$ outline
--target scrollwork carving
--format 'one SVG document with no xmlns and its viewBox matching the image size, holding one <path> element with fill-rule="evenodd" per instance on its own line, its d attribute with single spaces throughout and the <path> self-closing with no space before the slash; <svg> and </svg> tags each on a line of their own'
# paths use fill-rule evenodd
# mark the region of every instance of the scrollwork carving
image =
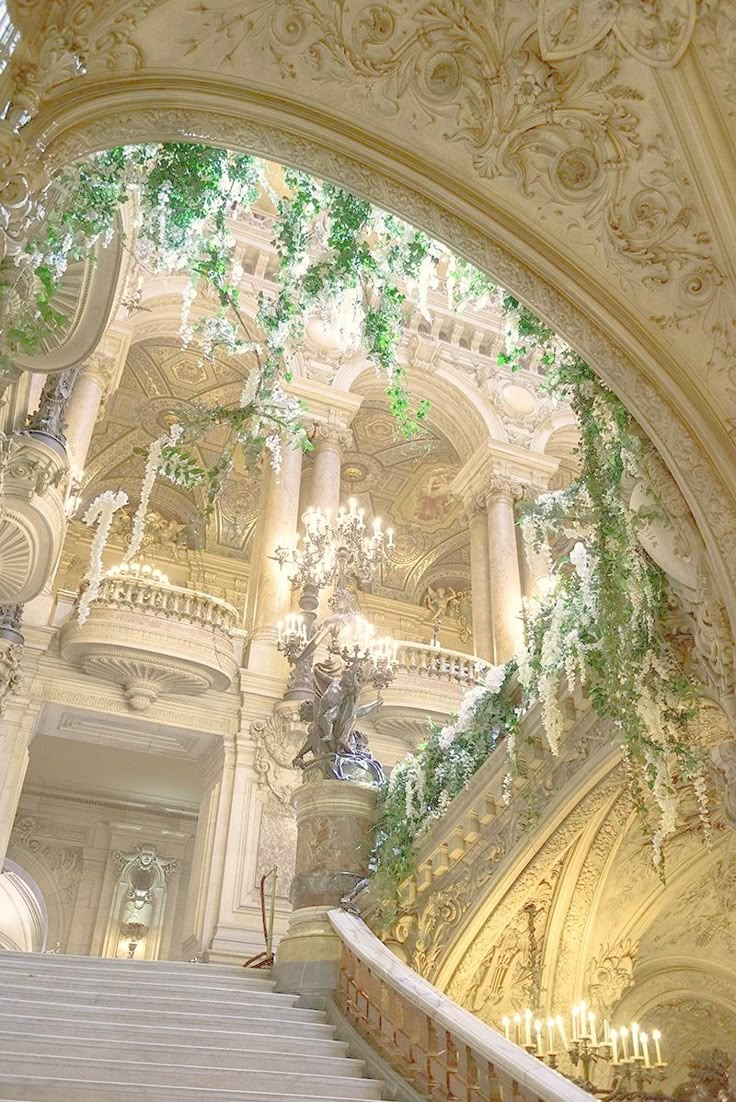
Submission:
<svg viewBox="0 0 736 1102">
<path fill-rule="evenodd" d="M 275 802 L 285 808 L 290 808 L 291 795 L 301 782 L 301 775 L 291 764 L 304 738 L 304 728 L 295 717 L 284 712 L 275 712 L 274 714 L 251 724 L 250 734 L 256 745 L 254 764 L 259 786 Z"/>
</svg>

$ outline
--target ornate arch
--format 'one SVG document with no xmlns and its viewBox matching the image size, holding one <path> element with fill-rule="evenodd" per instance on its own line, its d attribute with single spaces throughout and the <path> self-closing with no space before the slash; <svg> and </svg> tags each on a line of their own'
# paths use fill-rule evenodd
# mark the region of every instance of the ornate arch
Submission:
<svg viewBox="0 0 736 1102">
<path fill-rule="evenodd" d="M 594 366 L 604 380 L 617 391 L 658 448 L 679 483 L 708 545 L 717 581 L 734 623 L 736 616 L 736 511 L 733 489 L 721 474 L 733 454 L 729 441 L 693 388 L 685 385 L 682 365 L 651 336 L 626 322 L 595 288 L 573 278 L 561 260 L 530 236 L 529 228 L 487 197 L 483 201 L 429 163 L 309 105 L 218 78 L 216 82 L 205 76 L 142 73 L 85 80 L 83 96 L 77 80 L 61 85 L 45 100 L 42 112 L 27 126 L 28 138 L 42 150 L 49 171 L 92 151 L 122 142 L 190 139 L 225 145 L 292 164 L 339 183 L 393 211 L 442 240 L 500 282 L 545 319 Z"/>
</svg>

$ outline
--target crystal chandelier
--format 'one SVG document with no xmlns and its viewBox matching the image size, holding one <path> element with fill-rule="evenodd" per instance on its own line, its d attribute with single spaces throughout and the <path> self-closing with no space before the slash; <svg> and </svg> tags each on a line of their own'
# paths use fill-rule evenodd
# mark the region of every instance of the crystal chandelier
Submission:
<svg viewBox="0 0 736 1102">
<path fill-rule="evenodd" d="M 369 584 L 386 550 L 394 547 L 393 529 L 389 528 L 384 534 L 380 518 L 374 518 L 371 533 L 367 532 L 364 509 L 358 508 L 355 499 L 350 499 L 348 509 L 341 505 L 333 524 L 331 511 L 310 507 L 303 515 L 304 532 L 295 549 L 280 546 L 275 549 L 274 556 L 281 566 L 290 565 L 293 569 L 290 579 L 294 588 L 321 590 L 332 584 L 338 593 L 343 590 L 350 578 L 362 584 Z"/>
</svg>

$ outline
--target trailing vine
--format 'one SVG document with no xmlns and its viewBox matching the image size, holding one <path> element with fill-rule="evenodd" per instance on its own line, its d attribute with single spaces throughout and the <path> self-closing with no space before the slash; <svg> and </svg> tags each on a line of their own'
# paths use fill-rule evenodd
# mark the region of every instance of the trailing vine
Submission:
<svg viewBox="0 0 736 1102">
<path fill-rule="evenodd" d="M 202 486 L 211 509 L 241 447 L 250 462 L 266 448 L 278 470 L 282 442 L 309 448 L 299 403 L 287 393 L 295 354 L 303 347 L 308 319 L 320 318 L 339 333 L 345 352 L 362 351 L 386 383 L 390 406 L 402 433 L 411 436 L 422 430 L 429 404 L 412 402 L 398 352 L 408 308 L 428 314 L 428 292 L 444 285 L 451 308 L 493 300 L 506 319 L 506 343 L 498 361 L 514 371 L 534 360 L 547 368 L 547 389 L 572 404 L 580 427 L 582 472 L 570 489 L 540 498 L 523 520 L 525 539 L 537 550 L 547 550 L 554 586 L 526 616 L 525 647 L 509 664 L 494 669 L 467 696 L 456 720 L 442 729 L 431 728 L 426 743 L 395 770 L 385 792 L 385 812 L 375 851 L 376 874 L 387 898 L 410 871 L 418 839 L 503 739 L 512 746 L 521 708 L 509 698 L 510 676 L 516 671 L 523 693 L 521 709 L 539 700 L 549 747 L 556 753 L 563 728 L 558 693 L 561 678 L 583 683 L 597 712 L 616 732 L 638 806 L 648 819 L 654 807 L 660 817 L 651 830 L 655 863 L 662 863 L 662 844 L 676 822 L 678 782 L 690 780 L 707 823 L 707 798 L 702 762 L 688 739 L 687 726 L 696 705 L 695 693 L 670 653 L 660 625 L 665 582 L 636 537 L 641 520 L 627 507 L 623 480 L 637 471 L 642 441 L 626 409 L 581 360 L 530 311 L 432 239 L 345 190 L 289 169 L 275 190 L 261 161 L 251 157 L 189 143 L 118 147 L 72 166 L 54 182 L 24 257 L 0 268 L 0 303 L 11 320 L 4 330 L 2 357 L 35 352 L 65 321 L 53 303 L 68 263 L 88 258 L 115 233 L 120 209 L 128 202 L 137 228 L 129 243 L 140 271 L 187 274 L 180 329 L 183 345 L 197 343 L 204 357 L 242 355 L 248 370 L 239 403 L 186 410 L 168 437 L 155 442 L 147 463 L 143 499 L 149 494 L 156 471 L 185 487 Z M 266 193 L 275 208 L 272 243 L 276 254 L 275 293 L 260 293 L 253 319 L 241 306 L 242 275 L 232 223 Z M 197 444 L 215 426 L 227 428 L 226 440 L 212 466 L 199 461 Z M 100 522 L 95 561 L 99 569 L 102 533 L 116 504 L 111 498 L 88 514 L 90 523 Z M 217 307 L 191 320 L 200 283 L 211 291 Z M 553 562 L 550 543 L 573 545 L 567 554 Z M 136 539 L 142 534 L 145 505 L 137 516 Z"/>
<path fill-rule="evenodd" d="M 697 798 L 704 835 L 709 833 L 705 756 L 691 740 L 689 726 L 699 706 L 696 688 L 679 667 L 662 629 L 667 580 L 644 551 L 637 534 L 645 518 L 627 505 L 624 478 L 639 475 L 643 440 L 627 409 L 582 360 L 529 311 L 506 294 L 507 350 L 499 355 L 500 362 L 517 370 L 532 353 L 547 365 L 546 391 L 571 404 L 579 426 L 581 473 L 568 489 L 543 495 L 526 510 L 521 522 L 528 549 L 548 555 L 551 586 L 525 615 L 525 646 L 506 666 L 491 670 L 490 681 L 468 691 L 456 720 L 442 730 L 431 729 L 426 743 L 397 766 L 384 788 L 384 809 L 372 858 L 381 915 L 388 924 L 395 915 L 400 885 L 414 870 L 416 847 L 429 824 L 440 815 L 502 740 L 506 742 L 513 769 L 515 736 L 521 713 L 539 701 L 547 743 L 555 755 L 565 728 L 560 703 L 561 684 L 582 685 L 600 719 L 609 722 L 620 747 L 630 791 L 652 843 L 653 864 L 663 870 L 663 842 L 676 828 L 680 786 L 689 783 Z M 517 674 L 522 700 L 515 705 L 509 695 L 511 673 Z M 552 546 L 570 548 L 566 554 L 552 555 Z"/>
<path fill-rule="evenodd" d="M 347 350 L 362 350 L 385 380 L 390 407 L 400 431 L 408 437 L 419 433 L 430 409 L 427 401 L 412 402 L 398 354 L 407 299 L 415 298 L 426 311 L 426 294 L 444 268 L 452 304 L 457 309 L 494 292 L 488 280 L 427 236 L 342 189 L 293 170 L 285 169 L 281 194 L 274 193 L 264 163 L 252 157 L 190 143 L 117 147 L 70 167 L 54 181 L 23 259 L 0 270 L 0 303 L 13 320 L 6 330 L 0 357 L 37 352 L 50 333 L 62 331 L 66 320 L 53 304 L 68 263 L 92 257 L 99 242 L 103 247 L 115 232 L 119 210 L 128 202 L 134 212 L 135 236 L 130 242 L 139 272 L 185 273 L 190 278 L 182 299 L 181 337 L 184 346 L 196 341 L 207 359 L 219 353 L 246 357 L 250 368 L 239 404 L 194 409 L 181 414 L 182 439 L 162 449 L 160 472 L 185 488 L 202 485 L 210 509 L 231 468 L 236 447 L 243 447 L 248 461 L 267 448 L 277 469 L 282 441 L 309 449 L 300 403 L 287 393 L 294 357 L 303 345 L 307 320 L 313 316 L 328 319 L 345 333 Z M 276 205 L 272 243 L 277 255 L 276 294 L 260 293 L 254 319 L 247 318 L 241 307 L 242 272 L 231 222 L 249 209 L 265 192 Z M 216 462 L 207 468 L 196 459 L 197 443 L 214 426 L 228 428 L 227 440 Z M 217 306 L 193 323 L 190 316 L 200 283 L 212 289 Z"/>
</svg>

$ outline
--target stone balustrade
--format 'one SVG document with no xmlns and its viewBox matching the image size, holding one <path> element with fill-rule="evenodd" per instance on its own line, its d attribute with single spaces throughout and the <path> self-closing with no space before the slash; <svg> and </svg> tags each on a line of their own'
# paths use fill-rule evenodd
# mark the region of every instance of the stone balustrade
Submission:
<svg viewBox="0 0 736 1102">
<path fill-rule="evenodd" d="M 398 921 L 392 930 L 382 933 L 394 950 L 420 974 L 429 978 L 437 977 L 467 915 L 472 911 L 478 894 L 487 891 L 490 883 L 506 876 L 535 833 L 554 832 L 555 816 L 574 793 L 585 789 L 586 779 L 606 772 L 618 759 L 618 750 L 582 693 L 572 696 L 565 688 L 562 693 L 562 706 L 567 728 L 555 757 L 544 740 L 540 708 L 537 704 L 524 715 L 516 735 L 513 767 L 505 743 L 501 743 L 472 778 L 468 786 L 454 798 L 444 814 L 432 823 L 417 845 L 416 872 L 402 887 Z M 372 923 L 372 902 L 369 889 L 360 899 L 361 913 Z"/>
<path fill-rule="evenodd" d="M 128 707 L 137 712 L 145 712 L 163 695 L 199 695 L 210 690 L 225 691 L 236 681 L 238 668 L 231 636 L 238 623 L 237 609 L 208 594 L 173 586 L 146 568 L 131 570 L 112 571 L 103 579 L 98 597 L 90 604 L 88 619 L 81 625 L 74 619 L 63 626 L 61 636 L 61 654 L 89 675 L 122 686 Z"/>
<path fill-rule="evenodd" d="M 205 593 L 176 586 L 161 581 L 154 576 L 154 572 L 124 573 L 115 571 L 108 573 L 101 583 L 99 595 L 94 603 L 113 608 L 139 610 L 174 621 L 213 627 L 228 633 L 238 628 L 238 611 L 226 602 Z"/>
<path fill-rule="evenodd" d="M 355 915 L 332 909 L 328 917 L 342 944 L 336 1002 L 347 1020 L 420 1096 L 435 1102 L 477 1102 L 480 1098 L 494 1102 L 589 1102 L 592 1096 L 473 1016 L 396 958 Z"/>
<path fill-rule="evenodd" d="M 399 641 L 397 653 L 397 667 L 400 672 L 427 678 L 456 683 L 466 688 L 475 684 L 478 675 L 488 669 L 488 663 L 472 655 L 427 644 Z"/>
</svg>

